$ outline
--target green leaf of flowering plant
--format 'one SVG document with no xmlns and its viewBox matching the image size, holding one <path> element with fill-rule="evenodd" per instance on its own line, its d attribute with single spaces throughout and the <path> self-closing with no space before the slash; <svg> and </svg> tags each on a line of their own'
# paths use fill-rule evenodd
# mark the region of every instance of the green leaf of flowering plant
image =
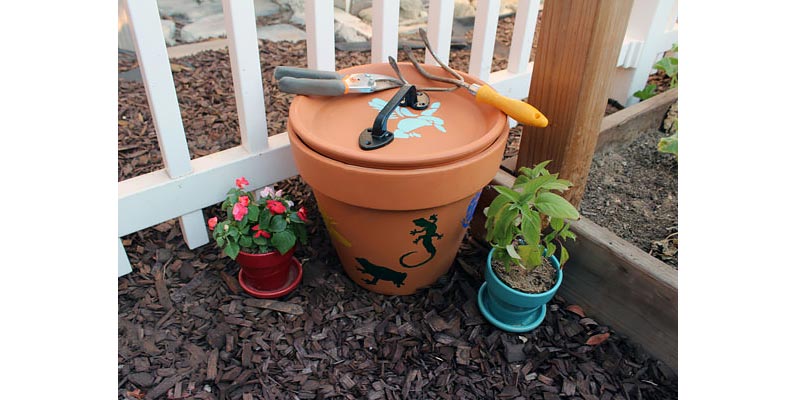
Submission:
<svg viewBox="0 0 800 400">
<path fill-rule="evenodd" d="M 539 214 L 530 209 L 527 209 L 522 212 L 521 231 L 523 238 L 526 243 L 531 245 L 539 243 L 541 234 L 541 220 Z"/>
<path fill-rule="evenodd" d="M 658 151 L 665 153 L 669 153 L 674 154 L 677 158 L 678 154 L 678 132 L 668 137 L 660 138 L 658 145 L 657 144 Z"/>
<path fill-rule="evenodd" d="M 246 216 L 247 218 L 250 222 L 254 222 L 258 221 L 259 217 L 259 213 L 260 211 L 257 205 L 251 203 L 248 207 L 248 212 Z"/>
<path fill-rule="evenodd" d="M 304 221 L 299 217 L 297 212 L 289 212 L 291 213 L 287 213 L 289 217 L 290 222 L 304 224 Z"/>
<path fill-rule="evenodd" d="M 512 201 L 516 201 L 520 198 L 520 193 L 502 186 L 497 185 L 493 188 L 501 195 L 506 197 L 510 200 Z"/>
<path fill-rule="evenodd" d="M 230 258 L 234 260 L 235 260 L 240 250 L 240 248 L 238 244 L 234 242 L 230 242 L 225 246 L 224 250 L 224 253 Z"/>
<path fill-rule="evenodd" d="M 307 233 L 303 222 L 301 220 L 300 225 L 299 225 L 295 223 L 292 224 L 293 228 L 293 231 L 298 238 L 301 243 L 305 245 L 308 242 Z"/>
<path fill-rule="evenodd" d="M 271 213 L 266 210 L 263 211 L 260 216 L 258 225 L 263 229 L 270 226 L 270 222 L 272 218 L 273 217 Z"/>
<path fill-rule="evenodd" d="M 253 243 L 259 246 L 265 246 L 268 244 L 268 240 L 264 237 L 262 236 L 257 237 L 253 238 Z"/>
<path fill-rule="evenodd" d="M 296 238 L 294 234 L 289 230 L 285 230 L 280 232 L 276 232 L 272 237 L 272 243 L 278 251 L 282 254 L 286 253 L 294 246 L 296 242 Z"/>
<path fill-rule="evenodd" d="M 517 212 L 503 212 L 502 210 L 511 209 L 511 205 L 507 205 L 495 216 L 495 227 L 493 232 L 493 236 L 497 243 L 503 246 L 510 244 L 513 239 L 513 234 L 511 230 L 511 227 L 517 215 Z"/>
<path fill-rule="evenodd" d="M 575 219 L 579 219 L 579 213 L 572 204 L 559 195 L 549 192 L 541 192 L 535 201 L 536 206 L 539 211 L 553 218 Z"/>
<path fill-rule="evenodd" d="M 533 168 L 521 167 L 519 172 L 528 178 L 533 179 L 539 176 L 544 175 L 550 175 L 549 171 L 547 171 L 546 166 L 553 160 L 547 160 L 538 164 Z"/>
<path fill-rule="evenodd" d="M 518 252 L 522 260 L 523 265 L 527 267 L 535 267 L 541 264 L 541 260 L 542 256 L 538 244 L 527 244 L 518 246 Z"/>
<path fill-rule="evenodd" d="M 487 222 L 496 216 L 499 210 L 505 205 L 511 202 L 512 200 L 505 196 L 496 196 L 490 205 L 490 206 L 485 209 L 486 211 L 485 215 L 487 216 Z"/>
<path fill-rule="evenodd" d="M 287 226 L 286 218 L 280 215 L 275 215 L 270 221 L 269 227 L 268 231 L 275 233 L 280 232 L 285 230 Z"/>
<path fill-rule="evenodd" d="M 566 248 L 566 246 L 562 245 L 561 246 L 561 253 L 559 258 L 560 268 L 564 268 L 563 267 L 568 260 L 569 258 L 569 254 Z"/>
<path fill-rule="evenodd" d="M 656 95 L 655 91 L 657 87 L 656 85 L 652 84 L 647 84 L 644 89 L 638 91 L 633 93 L 633 96 L 638 98 L 643 101 L 648 99 Z"/>
<path fill-rule="evenodd" d="M 511 257 L 515 259 L 521 259 L 521 257 L 514 248 L 515 247 L 511 244 L 509 244 L 505 246 L 506 251 L 509 255 Z"/>
<path fill-rule="evenodd" d="M 656 62 L 652 68 L 663 71 L 668 77 L 672 77 L 676 75 L 678 71 L 678 59 L 674 57 L 665 57 Z"/>
<path fill-rule="evenodd" d="M 253 243 L 253 239 L 249 236 L 241 236 L 238 242 L 241 247 L 247 247 L 247 248 L 251 247 Z"/>
<path fill-rule="evenodd" d="M 547 257 L 549 257 L 555 254 L 556 249 L 556 245 L 554 243 L 550 242 L 549 242 L 547 243 L 546 244 L 546 251 L 544 256 Z"/>
<path fill-rule="evenodd" d="M 544 175 L 535 178 L 526 183 L 523 187 L 523 194 L 529 194 L 533 195 L 529 197 L 525 203 L 527 204 L 530 199 L 537 194 L 544 185 L 558 181 L 556 175 Z"/>
</svg>

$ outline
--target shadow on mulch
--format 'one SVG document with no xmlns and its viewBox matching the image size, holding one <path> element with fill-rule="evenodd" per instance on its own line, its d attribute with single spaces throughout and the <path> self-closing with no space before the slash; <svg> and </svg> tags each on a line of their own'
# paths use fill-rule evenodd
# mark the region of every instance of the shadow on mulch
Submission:
<svg viewBox="0 0 800 400">
<path fill-rule="evenodd" d="M 211 244 L 189 251 L 181 240 L 179 225 L 172 221 L 123 237 L 135 271 L 119 279 L 118 316 L 119 399 L 146 398 L 262 399 L 275 398 L 407 398 L 644 399 L 677 399 L 677 377 L 609 327 L 570 311 L 558 296 L 549 304 L 544 324 L 528 334 L 507 334 L 493 327 L 481 317 L 475 299 L 487 250 L 465 239 L 456 266 L 433 285 L 411 296 L 381 296 L 358 287 L 344 273 L 327 236 L 308 187 L 297 177 L 278 184 L 310 211 L 310 243 L 297 251 L 305 272 L 301 286 L 281 301 L 292 304 L 261 302 L 243 293 L 236 280 L 237 266 Z M 609 332 L 610 338 L 595 346 L 585 344 L 589 338 Z M 208 208 L 205 216 L 218 213 L 216 208 Z"/>
</svg>

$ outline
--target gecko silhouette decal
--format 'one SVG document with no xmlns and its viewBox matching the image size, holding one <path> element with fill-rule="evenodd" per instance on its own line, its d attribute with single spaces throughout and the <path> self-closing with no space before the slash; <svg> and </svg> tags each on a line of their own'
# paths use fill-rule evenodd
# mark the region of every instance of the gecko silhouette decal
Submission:
<svg viewBox="0 0 800 400">
<path fill-rule="evenodd" d="M 381 280 L 385 280 L 393 283 L 397 287 L 399 288 L 404 285 L 404 282 L 408 274 L 404 272 L 399 272 L 386 267 L 376 265 L 364 258 L 356 258 L 356 260 L 361 266 L 361 268 L 357 270 L 373 277 L 373 279 L 362 279 L 366 284 L 375 285 Z"/>
<path fill-rule="evenodd" d="M 393 132 L 396 139 L 419 138 L 423 136 L 415 130 L 425 127 L 432 126 L 444 133 L 446 130 L 444 127 L 444 121 L 440 118 L 432 115 L 440 108 L 440 102 L 433 102 L 427 110 L 422 111 L 419 115 L 415 114 L 411 109 L 404 107 L 398 107 L 390 114 L 389 119 L 394 119 L 401 118 L 397 125 L 397 129 Z M 374 97 L 369 103 L 369 106 L 379 111 L 385 107 L 388 101 Z"/>
<path fill-rule="evenodd" d="M 436 248 L 433 243 L 433 238 L 440 239 L 444 236 L 441 234 L 437 233 L 437 225 L 438 219 L 437 214 L 433 214 L 428 219 L 422 218 L 415 219 L 411 222 L 420 229 L 415 229 L 409 232 L 412 235 L 420 235 L 413 240 L 413 243 L 416 244 L 422 241 L 423 246 L 429 255 L 427 258 L 418 263 L 409 265 L 404 262 L 405 258 L 412 254 L 418 253 L 416 251 L 412 251 L 404 254 L 400 257 L 399 261 L 402 266 L 406 268 L 414 268 L 423 265 L 433 259 L 436 253 Z"/>
</svg>

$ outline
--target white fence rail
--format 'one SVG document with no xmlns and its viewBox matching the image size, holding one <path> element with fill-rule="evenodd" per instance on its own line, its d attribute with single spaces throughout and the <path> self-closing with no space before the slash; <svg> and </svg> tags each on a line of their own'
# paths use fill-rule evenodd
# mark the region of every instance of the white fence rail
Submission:
<svg viewBox="0 0 800 400">
<path fill-rule="evenodd" d="M 232 181 L 238 176 L 247 176 L 252 187 L 262 187 L 298 174 L 289 149 L 288 137 L 285 133 L 268 137 L 253 1 L 243 0 L 222 0 L 242 145 L 192 160 L 191 161 L 155 0 L 127 0 L 124 8 L 136 51 L 164 163 L 164 169 L 125 180 L 118 183 L 118 233 L 120 237 L 177 217 L 188 248 L 196 248 L 210 241 L 201 209 L 222 201 Z M 529 59 L 541 0 L 520 0 L 510 48 L 508 69 L 491 73 L 496 30 L 501 2 L 497 0 L 482 0 L 478 6 L 468 73 L 489 81 L 501 94 L 518 99 L 527 97 L 533 66 Z M 677 2 L 673 0 L 636 0 L 624 46 L 618 62 L 624 71 L 615 89 L 627 97 L 612 97 L 622 102 L 643 86 L 657 56 L 677 41 Z M 333 2 L 329 0 L 305 0 L 308 62 L 310 69 L 335 70 Z M 399 0 L 374 1 L 373 17 L 372 62 L 384 62 L 397 55 Z M 444 62 L 448 63 L 455 0 L 431 0 L 428 12 L 428 33 L 432 47 Z M 124 275 L 132 270 L 120 238 L 119 248 L 118 275 Z M 426 54 L 425 63 L 436 64 L 430 54 Z"/>
</svg>

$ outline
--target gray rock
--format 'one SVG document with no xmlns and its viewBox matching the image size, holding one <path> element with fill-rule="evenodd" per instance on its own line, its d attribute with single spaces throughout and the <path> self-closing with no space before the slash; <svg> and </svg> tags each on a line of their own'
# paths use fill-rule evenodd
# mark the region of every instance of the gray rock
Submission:
<svg viewBox="0 0 800 400">
<path fill-rule="evenodd" d="M 257 38 L 275 42 L 282 41 L 298 42 L 299 41 L 306 40 L 306 33 L 292 25 L 286 24 L 275 24 L 266 26 L 258 27 L 257 32 Z"/>
<path fill-rule="evenodd" d="M 456 0 L 454 4 L 454 18 L 471 17 L 476 15 L 476 10 L 475 6 L 473 6 L 469 0 Z"/>
<path fill-rule="evenodd" d="M 270 16 L 279 13 L 281 7 L 272 1 L 268 0 L 254 0 L 255 14 L 257 17 L 262 16 Z"/>
<path fill-rule="evenodd" d="M 299 13 L 295 12 L 291 17 L 289 22 L 290 22 L 297 25 L 305 26 L 305 18 L 304 13 Z"/>
<path fill-rule="evenodd" d="M 346 10 L 347 0 L 334 0 L 334 7 L 349 12 L 349 11 L 347 8 Z"/>
<path fill-rule="evenodd" d="M 372 0 L 351 0 L 350 14 L 357 15 L 364 9 L 372 7 Z"/>
<path fill-rule="evenodd" d="M 501 15 L 506 14 L 514 13 L 517 11 L 518 5 L 518 0 L 502 0 L 501 3 L 501 8 L 500 13 Z"/>
<path fill-rule="evenodd" d="M 220 37 L 225 36 L 226 33 L 225 28 L 224 15 L 220 13 L 202 18 L 191 24 L 184 26 L 181 30 L 181 37 L 184 42 L 193 42 L 208 38 Z"/>
<path fill-rule="evenodd" d="M 293 12 L 296 13 L 304 14 L 305 10 L 305 4 L 304 0 L 274 0 L 283 7 L 287 8 Z"/>
<path fill-rule="evenodd" d="M 416 19 L 420 17 L 424 8 L 422 0 L 400 0 L 400 8 L 399 13 L 400 19 Z"/>
<path fill-rule="evenodd" d="M 359 18 L 339 9 L 334 8 L 334 19 L 338 26 L 335 23 L 335 32 L 344 38 L 349 38 L 353 40 L 343 39 L 347 42 L 360 41 L 365 41 L 354 36 L 357 35 L 363 38 L 368 39 L 372 37 L 372 27 L 364 22 Z"/>
<path fill-rule="evenodd" d="M 172 16 L 181 19 L 187 23 L 191 23 L 211 15 L 222 13 L 222 6 L 220 0 L 157 0 L 159 11 L 162 16 Z"/>
<path fill-rule="evenodd" d="M 371 23 L 372 21 L 372 7 L 368 7 L 359 11 L 357 15 L 360 18 L 367 23 Z"/>
<path fill-rule="evenodd" d="M 176 44 L 176 38 L 175 40 L 176 31 L 176 27 L 174 22 L 169 20 L 161 20 L 161 26 L 165 41 L 167 46 L 172 46 Z"/>
<path fill-rule="evenodd" d="M 347 43 L 364 42 L 368 39 L 361 35 L 352 27 L 337 21 L 334 22 L 335 40 L 337 42 L 345 42 Z"/>
</svg>

